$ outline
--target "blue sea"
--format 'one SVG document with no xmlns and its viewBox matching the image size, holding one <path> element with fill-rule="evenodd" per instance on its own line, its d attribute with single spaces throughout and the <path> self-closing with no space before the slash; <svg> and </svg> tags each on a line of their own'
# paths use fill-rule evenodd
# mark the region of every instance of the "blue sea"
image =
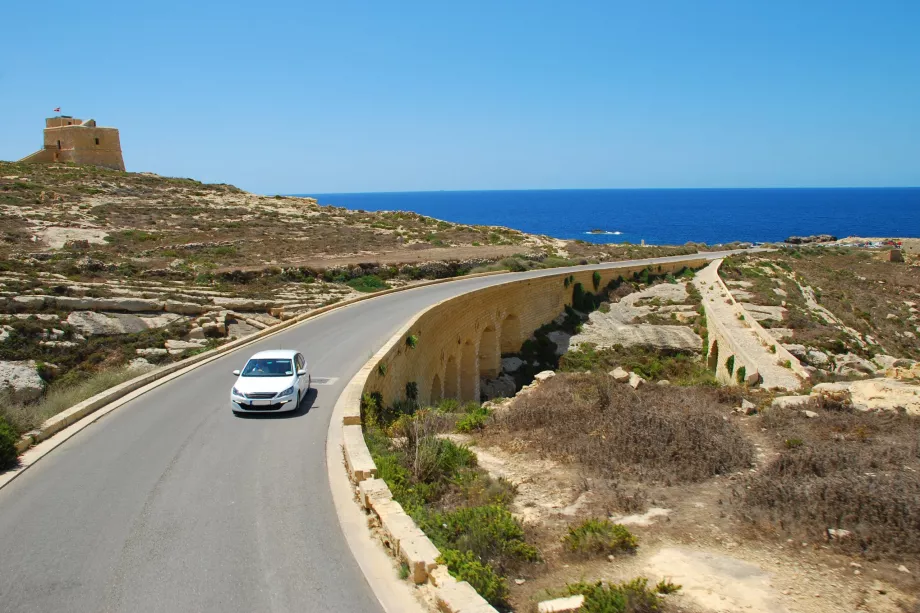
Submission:
<svg viewBox="0 0 920 613">
<path fill-rule="evenodd" d="M 497 225 L 564 239 L 579 239 L 599 243 L 613 243 L 682 244 L 690 241 L 717 244 L 735 241 L 758 242 L 781 241 L 792 235 L 832 234 L 837 236 L 892 237 L 920 237 L 920 188 L 823 188 L 819 189 L 638 189 L 402 192 L 322 194 L 301 194 L 317 198 L 321 204 L 372 211 L 389 210 L 411 211 L 449 221 L 470 224 Z M 604 234 L 590 233 L 600 229 Z"/>
</svg>

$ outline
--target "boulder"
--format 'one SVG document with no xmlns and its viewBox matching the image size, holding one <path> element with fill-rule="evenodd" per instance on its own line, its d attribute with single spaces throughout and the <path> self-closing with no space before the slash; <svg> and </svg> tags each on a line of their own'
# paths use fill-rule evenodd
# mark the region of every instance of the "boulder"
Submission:
<svg viewBox="0 0 920 613">
<path fill-rule="evenodd" d="M 205 338 L 205 332 L 203 327 L 198 326 L 193 326 L 190 330 L 186 336 L 186 340 L 199 340 Z"/>
<path fill-rule="evenodd" d="M 771 408 L 794 409 L 800 409 L 812 406 L 814 402 L 813 398 L 810 396 L 802 396 L 795 395 L 791 396 L 781 396 L 774 398 L 771 404 Z"/>
<path fill-rule="evenodd" d="M 668 380 L 666 380 L 662 379 L 664 380 L 659 380 L 657 383 L 657 385 L 662 386 L 667 386 L 671 385 L 670 381 Z"/>
<path fill-rule="evenodd" d="M 630 378 L 630 373 L 621 367 L 618 367 L 608 373 L 611 376 L 617 381 L 622 383 L 628 381 Z"/>
<path fill-rule="evenodd" d="M 755 404 L 745 399 L 743 399 L 740 407 L 738 411 L 746 415 L 751 415 L 757 413 L 757 408 Z"/>
<path fill-rule="evenodd" d="M 165 311 L 172 313 L 176 313 L 184 315 L 199 315 L 208 311 L 210 307 L 190 302 L 184 302 L 173 300 L 166 300 L 164 307 Z"/>
<path fill-rule="evenodd" d="M 883 354 L 878 354 L 873 357 L 872 361 L 881 369 L 886 370 L 895 366 L 899 359 L 889 355 Z"/>
<path fill-rule="evenodd" d="M 585 596 L 581 594 L 539 602 L 537 608 L 538 613 L 573 613 L 581 609 L 585 601 Z"/>
<path fill-rule="evenodd" d="M 263 300 L 229 297 L 212 297 L 212 301 L 215 305 L 227 310 L 254 312 L 267 312 L 275 305 L 275 301 L 271 300 Z"/>
<path fill-rule="evenodd" d="M 22 296 L 14 296 L 13 299 L 14 304 L 21 307 L 34 308 L 42 308 L 46 302 L 46 296 L 26 295 Z"/>
<path fill-rule="evenodd" d="M 633 372 L 629 374 L 629 379 L 628 384 L 634 389 L 635 389 L 648 382 L 644 378 L 637 374 Z"/>
<path fill-rule="evenodd" d="M 810 410 L 804 410 L 800 412 L 802 413 L 802 415 L 807 418 L 814 418 L 818 417 L 818 413 L 815 412 Z"/>
<path fill-rule="evenodd" d="M 806 354 L 805 360 L 814 365 L 819 367 L 826 366 L 830 361 L 829 357 L 824 352 L 813 349 L 809 349 Z"/>
<path fill-rule="evenodd" d="M 204 346 L 205 341 L 186 341 L 170 339 L 165 342 L 165 346 L 168 351 L 174 351 L 178 350 L 183 351 L 191 349 L 198 349 Z"/>
<path fill-rule="evenodd" d="M 97 335 L 106 335 L 123 334 L 128 331 L 122 321 L 115 317 L 111 317 L 105 314 L 92 311 L 73 311 L 68 316 L 66 322 L 83 334 L 90 336 Z"/>
<path fill-rule="evenodd" d="M 13 402 L 28 402 L 36 399 L 42 394 L 45 385 L 37 370 L 35 361 L 0 361 L 0 390 L 7 391 Z"/>
<path fill-rule="evenodd" d="M 549 379 L 555 376 L 556 372 L 549 370 L 539 372 L 535 375 L 534 380 L 540 382 L 544 382 Z"/>
<path fill-rule="evenodd" d="M 514 396 L 516 391 L 516 385 L 514 379 L 509 375 L 503 374 L 494 379 L 482 379 L 480 387 L 481 394 L 490 400 L 494 398 L 509 398 Z"/>
<path fill-rule="evenodd" d="M 133 360 L 128 364 L 127 369 L 132 371 L 136 371 L 140 373 L 145 372 L 152 370 L 155 366 L 142 357 L 138 357 Z"/>
<path fill-rule="evenodd" d="M 869 361 L 851 353 L 846 354 L 838 355 L 835 358 L 836 367 L 835 372 L 840 375 L 845 376 L 863 374 L 875 374 L 878 368 Z"/>
<path fill-rule="evenodd" d="M 501 368 L 503 372 L 512 373 L 516 372 L 523 366 L 524 362 L 520 358 L 514 357 L 509 357 L 501 359 Z"/>
<path fill-rule="evenodd" d="M 164 355 L 168 354 L 168 350 L 164 348 L 143 348 L 137 349 L 135 351 L 137 355 Z"/>
<path fill-rule="evenodd" d="M 785 344 L 783 345 L 792 355 L 801 360 L 805 359 L 807 354 L 807 350 L 804 345 L 796 344 Z"/>
<path fill-rule="evenodd" d="M 547 338 L 556 345 L 556 350 L 555 352 L 557 356 L 562 356 L 569 350 L 569 346 L 571 335 L 563 331 L 557 331 L 548 332 Z"/>
</svg>

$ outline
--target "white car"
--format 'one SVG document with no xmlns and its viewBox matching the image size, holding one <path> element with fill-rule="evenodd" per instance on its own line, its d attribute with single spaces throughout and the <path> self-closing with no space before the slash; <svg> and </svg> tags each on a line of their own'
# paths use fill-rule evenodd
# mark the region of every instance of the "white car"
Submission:
<svg viewBox="0 0 920 613">
<path fill-rule="evenodd" d="M 250 358 L 243 369 L 232 371 L 238 378 L 231 391 L 231 407 L 234 413 L 274 411 L 291 411 L 298 408 L 302 399 L 312 387 L 312 380 L 304 355 L 294 350 L 271 350 L 257 353 Z"/>
</svg>

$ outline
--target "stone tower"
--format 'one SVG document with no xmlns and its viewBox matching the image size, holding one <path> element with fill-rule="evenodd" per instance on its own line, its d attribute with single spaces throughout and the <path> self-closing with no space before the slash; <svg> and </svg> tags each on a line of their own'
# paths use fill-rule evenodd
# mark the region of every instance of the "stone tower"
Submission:
<svg viewBox="0 0 920 613">
<path fill-rule="evenodd" d="M 44 130 L 44 147 L 19 161 L 38 163 L 69 162 L 84 165 L 94 165 L 124 171 L 125 167 L 120 144 L 119 133 L 116 128 L 98 127 L 93 119 L 85 121 L 68 116 L 58 116 L 46 119 L 46 126 Z"/>
</svg>

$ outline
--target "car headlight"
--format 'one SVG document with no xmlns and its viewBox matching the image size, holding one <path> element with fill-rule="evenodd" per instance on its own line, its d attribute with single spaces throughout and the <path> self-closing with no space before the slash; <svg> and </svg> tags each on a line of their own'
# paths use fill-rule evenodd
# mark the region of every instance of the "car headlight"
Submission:
<svg viewBox="0 0 920 613">
<path fill-rule="evenodd" d="M 294 387 L 292 386 L 279 393 L 278 396 L 285 396 L 290 395 L 294 393 Z"/>
<path fill-rule="evenodd" d="M 234 387 L 233 387 L 231 391 L 232 395 L 245 398 L 245 394 L 242 393 Z"/>
</svg>

